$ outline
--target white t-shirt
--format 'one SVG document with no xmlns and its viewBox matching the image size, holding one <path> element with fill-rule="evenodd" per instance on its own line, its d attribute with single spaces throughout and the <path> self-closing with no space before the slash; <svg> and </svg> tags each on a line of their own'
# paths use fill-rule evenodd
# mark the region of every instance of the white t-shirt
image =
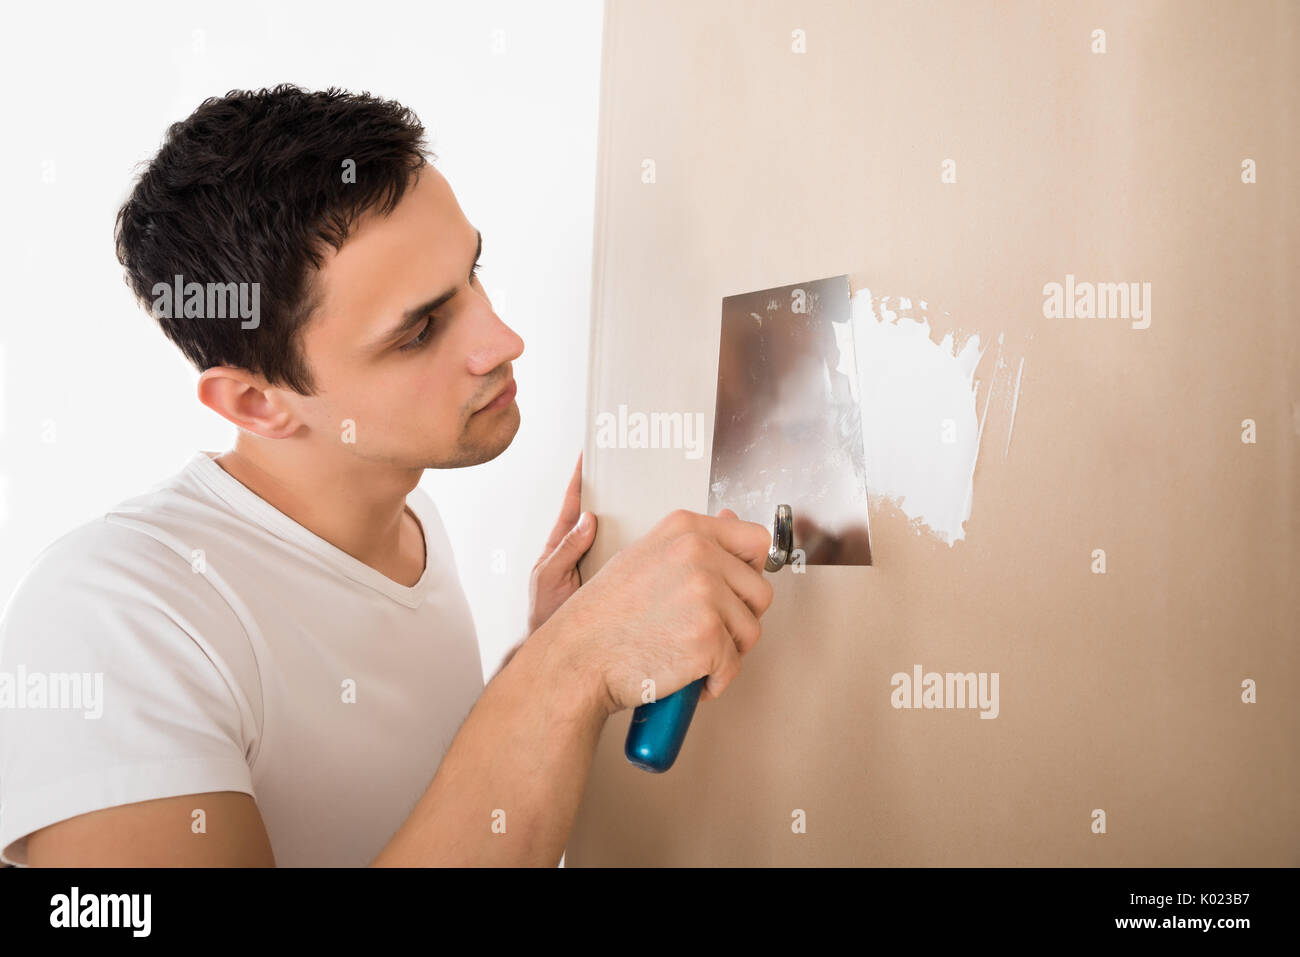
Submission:
<svg viewBox="0 0 1300 957">
<path fill-rule="evenodd" d="M 26 834 L 52 823 L 109 806 L 193 793 L 237 790 L 254 796 L 266 826 L 276 862 L 280 866 L 362 866 L 371 862 L 412 811 L 485 684 L 474 626 L 438 509 L 418 487 L 406 501 L 423 528 L 427 566 L 418 584 L 406 588 L 320 538 L 266 502 L 222 469 L 207 452 L 197 452 L 179 473 L 50 544 L 22 579 L 0 618 L 0 854 L 7 863 L 26 864 Z"/>
</svg>

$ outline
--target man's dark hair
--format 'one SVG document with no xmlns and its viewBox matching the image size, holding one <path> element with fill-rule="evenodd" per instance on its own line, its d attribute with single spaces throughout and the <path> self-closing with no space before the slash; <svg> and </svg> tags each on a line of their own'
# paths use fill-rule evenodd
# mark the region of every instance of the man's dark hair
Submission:
<svg viewBox="0 0 1300 957">
<path fill-rule="evenodd" d="M 142 174 L 116 218 L 116 251 L 136 298 L 149 309 L 157 282 L 171 286 L 179 274 L 185 283 L 259 283 L 259 322 L 244 329 L 238 319 L 186 318 L 180 308 L 157 320 L 165 333 L 200 371 L 220 364 L 240 367 L 307 396 L 317 389 L 301 350 L 300 333 L 317 302 L 312 277 L 322 264 L 327 245 L 340 249 L 360 214 L 372 210 L 388 215 L 401 199 L 414 173 L 435 157 L 424 147 L 424 130 L 415 114 L 396 102 L 334 89 L 313 93 L 289 84 L 256 91 L 236 90 L 204 101 L 188 118 L 169 127 L 163 145 Z M 348 159 L 354 163 L 354 182 L 344 181 Z"/>
</svg>

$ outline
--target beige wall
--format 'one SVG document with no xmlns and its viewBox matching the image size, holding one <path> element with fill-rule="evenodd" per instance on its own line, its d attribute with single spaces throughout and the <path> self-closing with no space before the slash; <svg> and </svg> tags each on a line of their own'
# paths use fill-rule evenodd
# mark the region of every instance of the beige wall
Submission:
<svg viewBox="0 0 1300 957">
<path fill-rule="evenodd" d="M 607 725 L 565 864 L 766 865 L 1300 865 L 1297 630 L 1298 244 L 1300 5 L 1290 2 L 711 3 L 614 2 L 607 8 L 584 504 L 601 518 L 584 577 L 674 507 L 705 510 L 710 457 L 690 461 L 681 451 L 597 448 L 593 420 L 603 410 L 704 411 L 711 430 L 722 296 L 847 272 L 855 290 L 927 296 L 961 333 L 1004 338 L 1026 362 L 1009 451 L 1010 408 L 994 393 L 965 538 L 952 546 L 913 531 L 895 507 L 871 510 L 874 566 L 782 570 L 761 641 L 721 700 L 702 703 L 675 768 L 656 777 L 623 761 L 628 711 Z M 1081 280 L 1151 282 L 1151 324 L 1043 317 L 1043 286 L 1069 274 Z M 890 676 L 913 669 L 1000 674 L 1000 713 L 892 708 Z M 989 348 L 977 374 L 987 389 L 998 374 Z M 1092 29 L 1106 30 L 1107 53 L 1090 53 Z M 955 159 L 957 183 L 940 183 L 940 162 Z M 1241 183 L 1241 162 L 1256 160 L 1258 183 Z M 1257 421 L 1257 443 L 1242 444 L 1242 419 Z M 1241 702 L 1245 678 L 1258 682 L 1258 703 Z M 807 53 L 791 53 L 792 30 L 806 31 Z M 1106 550 L 1107 574 L 1092 573 L 1093 549 Z M 807 834 L 791 833 L 794 809 L 807 813 Z M 1093 809 L 1107 812 L 1106 834 L 1092 833 Z M 655 160 L 657 182 L 641 182 L 644 158 Z"/>
</svg>

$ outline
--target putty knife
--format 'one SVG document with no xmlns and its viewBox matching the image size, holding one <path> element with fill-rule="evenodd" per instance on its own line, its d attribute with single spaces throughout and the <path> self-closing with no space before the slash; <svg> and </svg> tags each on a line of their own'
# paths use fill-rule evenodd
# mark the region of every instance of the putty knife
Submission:
<svg viewBox="0 0 1300 957">
<path fill-rule="evenodd" d="M 847 274 L 825 279 L 724 297 L 723 302 L 708 509 L 710 515 L 729 507 L 741 519 L 771 526 L 774 540 L 764 570 L 773 573 L 789 563 L 799 572 L 807 565 L 871 565 L 871 557 L 860 405 Z M 668 770 L 677 758 L 705 681 L 702 677 L 671 695 L 634 709 L 624 754 L 632 764 L 654 773 Z"/>
</svg>

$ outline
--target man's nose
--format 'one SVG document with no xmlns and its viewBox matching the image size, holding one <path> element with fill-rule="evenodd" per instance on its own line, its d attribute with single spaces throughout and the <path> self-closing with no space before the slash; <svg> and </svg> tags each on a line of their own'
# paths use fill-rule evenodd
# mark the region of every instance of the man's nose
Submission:
<svg viewBox="0 0 1300 957">
<path fill-rule="evenodd" d="M 481 345 L 470 354 L 470 371 L 477 375 L 485 375 L 505 363 L 518 358 L 522 353 L 525 345 L 521 337 L 511 329 L 489 305 L 486 310 L 485 327 L 480 334 L 485 337 Z"/>
</svg>

